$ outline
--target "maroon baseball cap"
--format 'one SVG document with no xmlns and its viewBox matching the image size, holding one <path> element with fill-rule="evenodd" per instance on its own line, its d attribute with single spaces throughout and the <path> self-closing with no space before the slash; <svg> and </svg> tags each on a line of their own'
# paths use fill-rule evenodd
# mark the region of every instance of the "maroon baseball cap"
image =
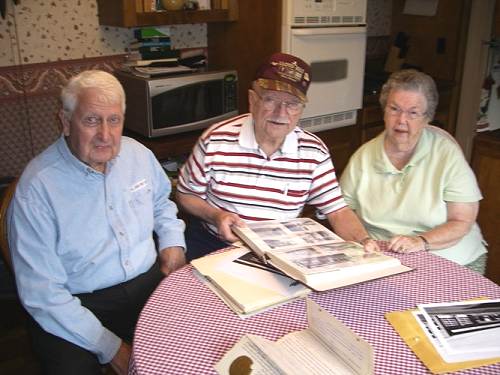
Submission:
<svg viewBox="0 0 500 375">
<path fill-rule="evenodd" d="M 297 97 L 303 102 L 307 102 L 306 94 L 311 81 L 311 77 L 310 66 L 300 58 L 289 54 L 281 53 L 273 53 L 257 70 L 255 80 L 258 85 L 263 89 L 281 91 L 287 92 Z"/>
</svg>

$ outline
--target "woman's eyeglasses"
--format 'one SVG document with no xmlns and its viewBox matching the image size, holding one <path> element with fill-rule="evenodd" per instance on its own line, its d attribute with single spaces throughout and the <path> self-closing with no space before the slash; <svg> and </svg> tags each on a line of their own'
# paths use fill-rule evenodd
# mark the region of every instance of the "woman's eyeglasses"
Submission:
<svg viewBox="0 0 500 375">
<path fill-rule="evenodd" d="M 288 114 L 291 115 L 295 115 L 299 113 L 304 107 L 304 103 L 297 101 L 292 101 L 290 102 L 278 100 L 269 96 L 262 96 L 256 91 L 252 90 L 259 98 L 261 100 L 263 108 L 269 111 L 273 111 L 277 108 L 280 109 L 282 105 L 284 105 Z"/>
<path fill-rule="evenodd" d="M 427 113 L 423 112 L 420 112 L 415 110 L 411 110 L 405 111 L 396 106 L 391 105 L 387 105 L 389 106 L 386 106 L 385 111 L 391 116 L 398 117 L 402 115 L 403 113 L 407 116 L 406 117 L 412 120 L 414 120 L 423 117 Z"/>
</svg>

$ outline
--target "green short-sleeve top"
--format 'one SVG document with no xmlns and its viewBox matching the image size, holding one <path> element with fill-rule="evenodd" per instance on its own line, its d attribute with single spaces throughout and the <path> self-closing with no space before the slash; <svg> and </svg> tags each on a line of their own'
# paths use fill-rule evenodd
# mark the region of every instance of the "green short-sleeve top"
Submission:
<svg viewBox="0 0 500 375">
<path fill-rule="evenodd" d="M 352 209 L 358 214 L 370 235 L 375 238 L 386 240 L 396 235 L 418 235 L 446 222 L 447 218 L 446 202 L 478 202 L 482 197 L 476 179 L 458 144 L 448 137 L 430 127 L 425 127 L 416 147 L 414 154 L 406 166 L 401 170 L 396 169 L 390 161 L 384 150 L 385 131 L 359 148 L 351 158 L 341 178 L 341 186 L 345 199 Z M 468 264 L 487 251 L 478 225 L 474 224 L 470 232 L 456 244 L 449 248 L 433 251 L 436 254 L 461 264 Z"/>
</svg>

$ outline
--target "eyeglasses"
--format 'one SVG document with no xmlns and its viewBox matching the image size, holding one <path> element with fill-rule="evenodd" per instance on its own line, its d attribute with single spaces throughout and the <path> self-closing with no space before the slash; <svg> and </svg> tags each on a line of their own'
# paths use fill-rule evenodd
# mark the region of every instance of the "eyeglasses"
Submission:
<svg viewBox="0 0 500 375">
<path fill-rule="evenodd" d="M 280 109 L 282 105 L 284 105 L 288 114 L 291 115 L 295 115 L 299 113 L 305 107 L 304 103 L 296 101 L 289 102 L 285 101 L 277 100 L 269 96 L 261 96 L 257 91 L 251 90 L 258 96 L 262 103 L 264 109 L 269 111 L 273 111 L 277 108 Z"/>
<path fill-rule="evenodd" d="M 386 107 L 385 111 L 391 116 L 400 116 L 404 113 L 406 117 L 412 120 L 414 120 L 422 117 L 426 115 L 426 113 L 425 112 L 421 112 L 414 110 L 405 111 L 396 106 L 390 105 Z"/>
</svg>

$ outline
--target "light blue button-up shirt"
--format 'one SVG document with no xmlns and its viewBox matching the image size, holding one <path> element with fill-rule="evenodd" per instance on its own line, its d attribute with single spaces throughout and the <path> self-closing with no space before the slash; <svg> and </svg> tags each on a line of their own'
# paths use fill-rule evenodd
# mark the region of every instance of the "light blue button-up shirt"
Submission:
<svg viewBox="0 0 500 375">
<path fill-rule="evenodd" d="M 152 236 L 153 231 L 158 235 L 159 249 L 174 246 L 185 247 L 183 222 L 176 217 L 177 208 L 170 199 L 171 184 L 151 151 L 130 138 L 122 137 L 121 149 L 117 157 L 107 163 L 105 174 L 98 172 L 78 160 L 68 149 L 65 139 L 62 137 L 29 163 L 21 177 L 9 211 L 9 239 L 18 290 L 22 303 L 38 323 L 47 331 L 95 353 L 101 363 L 107 363 L 114 357 L 121 343 L 121 339 L 104 327 L 92 313 L 82 306 L 74 294 L 90 292 L 125 282 L 147 271 L 155 262 L 157 254 Z"/>
</svg>

